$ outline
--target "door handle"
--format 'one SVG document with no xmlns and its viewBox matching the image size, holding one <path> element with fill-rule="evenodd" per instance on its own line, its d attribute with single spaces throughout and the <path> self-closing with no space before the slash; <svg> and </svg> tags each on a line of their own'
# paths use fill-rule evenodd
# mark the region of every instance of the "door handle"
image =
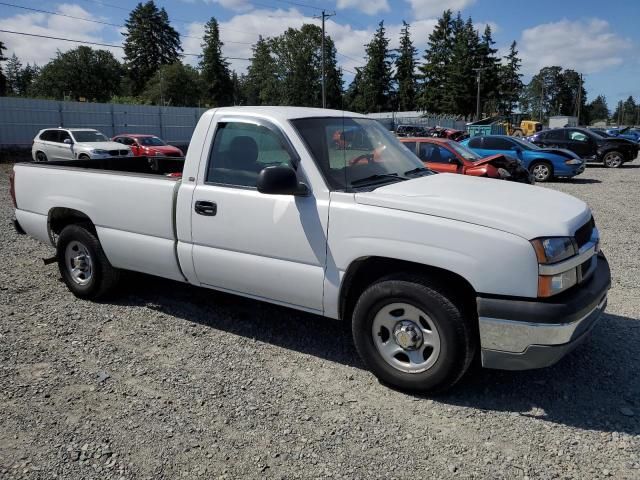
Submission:
<svg viewBox="0 0 640 480">
<path fill-rule="evenodd" d="M 217 213 L 217 204 L 213 202 L 207 201 L 196 201 L 194 207 L 195 213 L 206 216 L 215 216 Z"/>
</svg>

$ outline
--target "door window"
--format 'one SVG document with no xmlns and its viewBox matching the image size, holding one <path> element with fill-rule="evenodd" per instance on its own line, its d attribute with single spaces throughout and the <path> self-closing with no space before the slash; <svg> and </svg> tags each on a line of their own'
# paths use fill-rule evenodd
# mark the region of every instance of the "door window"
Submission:
<svg viewBox="0 0 640 480">
<path fill-rule="evenodd" d="M 583 143 L 587 143 L 588 141 L 588 137 L 583 132 L 577 131 L 571 131 L 570 130 L 569 135 L 570 140 L 579 142 Z"/>
<path fill-rule="evenodd" d="M 441 146 L 435 144 L 423 142 L 424 143 L 420 143 L 419 152 L 419 158 L 423 161 L 437 163 L 444 163 L 446 164 L 454 162 L 454 164 L 457 160 L 454 154 L 447 149 Z"/>
<path fill-rule="evenodd" d="M 513 144 L 507 139 L 499 137 L 489 137 L 484 137 L 484 144 L 483 148 L 490 150 L 509 150 L 512 148 Z"/>
<path fill-rule="evenodd" d="M 255 188 L 257 181 L 258 175 L 263 168 L 273 165 L 291 165 L 292 156 L 286 147 L 282 137 L 266 127 L 247 123 L 235 122 L 219 123 L 215 136 L 210 156 L 206 179 L 206 183 L 212 183 Z"/>
<path fill-rule="evenodd" d="M 415 154 L 416 150 L 416 142 L 402 142 L 405 147 Z"/>
<path fill-rule="evenodd" d="M 56 130 L 46 130 L 39 136 L 40 140 L 45 141 L 50 141 L 54 142 L 57 141 L 58 135 L 58 131 Z"/>
<path fill-rule="evenodd" d="M 564 138 L 564 131 L 559 129 L 555 130 L 551 130 L 545 133 L 544 135 L 544 139 L 547 140 L 563 140 Z"/>
<path fill-rule="evenodd" d="M 69 132 L 61 130 L 61 131 L 57 132 L 59 133 L 58 137 L 57 142 L 62 143 L 64 143 L 65 140 L 71 140 L 71 136 L 70 136 Z"/>
<path fill-rule="evenodd" d="M 475 137 L 471 139 L 470 138 L 468 145 L 471 148 L 482 148 L 482 137 Z"/>
</svg>

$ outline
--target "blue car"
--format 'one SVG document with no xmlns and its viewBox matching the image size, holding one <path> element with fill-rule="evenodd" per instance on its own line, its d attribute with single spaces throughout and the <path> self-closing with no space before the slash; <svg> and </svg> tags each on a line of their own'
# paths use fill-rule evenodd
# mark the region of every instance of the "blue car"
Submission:
<svg viewBox="0 0 640 480">
<path fill-rule="evenodd" d="M 573 177 L 582 173 L 585 168 L 585 163 L 580 157 L 570 150 L 554 148 L 543 148 L 521 139 L 504 135 L 491 135 L 487 136 L 475 136 L 460 143 L 484 157 L 496 154 L 501 154 L 519 159 L 524 167 L 529 170 L 537 182 L 544 182 L 559 177 Z"/>
<path fill-rule="evenodd" d="M 628 127 L 622 128 L 613 128 L 605 131 L 607 134 L 611 136 L 628 139 L 637 143 L 640 143 L 640 130 Z"/>
</svg>

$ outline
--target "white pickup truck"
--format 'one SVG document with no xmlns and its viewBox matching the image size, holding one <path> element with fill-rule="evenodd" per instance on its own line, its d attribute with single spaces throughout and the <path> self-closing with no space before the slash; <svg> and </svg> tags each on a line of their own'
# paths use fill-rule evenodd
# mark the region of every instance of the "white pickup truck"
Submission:
<svg viewBox="0 0 640 480">
<path fill-rule="evenodd" d="M 478 353 L 485 368 L 528 369 L 552 365 L 584 339 L 604 310 L 610 285 L 610 268 L 599 248 L 599 237 L 590 209 L 580 200 L 551 190 L 512 182 L 450 174 L 434 174 L 375 120 L 342 111 L 280 107 L 233 107 L 208 110 L 197 124 L 185 161 L 137 158 L 15 164 L 12 181 L 17 228 L 55 248 L 60 272 L 69 289 L 79 298 L 94 299 L 108 294 L 117 283 L 120 270 L 132 270 L 279 304 L 349 322 L 357 349 L 366 365 L 383 382 L 409 391 L 443 390 L 458 381 Z"/>
</svg>

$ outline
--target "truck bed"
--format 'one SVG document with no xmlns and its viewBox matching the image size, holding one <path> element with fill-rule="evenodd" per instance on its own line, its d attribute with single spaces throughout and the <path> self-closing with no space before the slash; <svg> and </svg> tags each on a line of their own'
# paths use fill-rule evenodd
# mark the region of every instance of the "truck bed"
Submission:
<svg viewBox="0 0 640 480">
<path fill-rule="evenodd" d="M 16 218 L 27 233 L 47 243 L 52 243 L 49 234 L 49 218 L 56 209 L 71 209 L 85 214 L 95 226 L 101 245 L 113 266 L 183 280 L 176 257 L 175 248 L 176 244 L 174 204 L 181 179 L 166 174 L 181 172 L 184 160 L 180 158 L 124 157 L 104 160 L 70 161 L 53 161 L 45 163 L 23 163 L 15 165 Z"/>
<path fill-rule="evenodd" d="M 91 170 L 101 170 L 113 172 L 120 172 L 156 175 L 181 174 L 184 167 L 184 157 L 162 157 L 158 156 L 154 157 L 138 156 L 140 157 L 117 157 L 105 159 L 75 160 L 53 161 L 49 161 L 45 163 L 32 163 L 30 164 L 46 167 L 50 166 L 67 167 Z"/>
</svg>

